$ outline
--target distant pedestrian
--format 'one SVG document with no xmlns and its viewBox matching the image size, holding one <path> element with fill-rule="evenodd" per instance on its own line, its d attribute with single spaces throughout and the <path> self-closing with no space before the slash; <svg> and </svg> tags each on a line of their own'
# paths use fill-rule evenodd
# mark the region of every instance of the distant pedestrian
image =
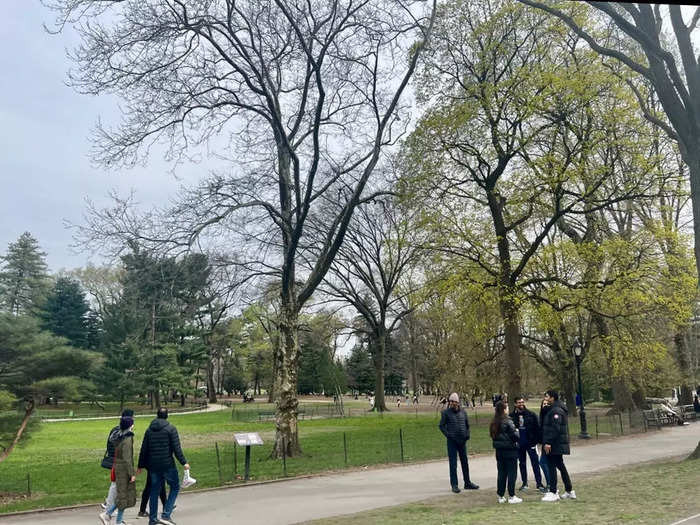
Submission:
<svg viewBox="0 0 700 525">
<path fill-rule="evenodd" d="M 397 408 L 400 408 L 401 404 L 401 396 L 398 396 L 396 399 Z"/>
<path fill-rule="evenodd" d="M 697 394 L 694 396 L 694 400 L 693 405 L 695 413 L 700 413 L 700 399 L 698 395 Z"/>
<path fill-rule="evenodd" d="M 133 460 L 133 440 L 134 418 L 129 416 L 123 416 L 120 421 L 120 431 L 117 437 L 113 460 L 113 473 L 116 486 L 116 501 L 98 516 L 104 525 L 110 525 L 113 512 L 117 509 L 116 525 L 126 525 L 123 520 L 124 510 L 136 505 L 135 471 Z"/>
<path fill-rule="evenodd" d="M 489 431 L 496 454 L 498 476 L 497 477 L 497 485 L 498 503 L 506 503 L 505 493 L 507 484 L 508 495 L 509 493 L 508 503 L 513 504 L 521 503 L 522 499 L 515 495 L 515 486 L 517 475 L 517 466 L 519 433 L 512 420 L 507 414 L 507 407 L 503 401 L 497 401 L 495 408 L 495 415 L 489 427 Z"/>
<path fill-rule="evenodd" d="M 172 525 L 175 523 L 170 519 L 180 487 L 178 471 L 174 463 L 173 455 L 183 465 L 185 470 L 189 470 L 190 467 L 182 451 L 177 428 L 167 421 L 168 413 L 166 408 L 160 407 L 157 412 L 157 417 L 151 423 L 144 436 L 139 456 L 138 464 L 139 470 L 143 468 L 148 469 L 151 482 L 151 489 L 149 507 L 149 525 L 163 524 Z M 167 480 L 169 488 L 169 494 L 159 521 L 158 517 L 158 499 L 161 488 Z"/>
<path fill-rule="evenodd" d="M 542 501 L 550 502 L 562 499 L 576 499 L 576 495 L 562 456 L 570 454 L 568 420 L 568 411 L 559 400 L 558 392 L 554 390 L 548 390 L 545 394 L 547 402 L 552 406 L 544 418 L 543 427 L 543 449 L 547 457 L 549 468 L 549 490 L 542 499 Z M 566 492 L 560 496 L 557 493 L 557 469 L 561 474 Z"/>
<path fill-rule="evenodd" d="M 515 397 L 515 409 L 510 415 L 519 433 L 518 460 L 522 484 L 519 490 L 523 491 L 528 489 L 527 466 L 527 457 L 529 457 L 532 467 L 537 489 L 546 493 L 546 488 L 542 484 L 542 480 L 536 446 L 541 440 L 539 423 L 536 414 L 528 410 L 525 405 L 525 399 L 521 396 Z"/>
<path fill-rule="evenodd" d="M 370 397 L 369 395 L 369 402 L 370 410 L 373 410 L 375 405 L 375 398 L 372 394 Z"/>
<path fill-rule="evenodd" d="M 418 405 L 418 398 L 416 394 L 415 395 L 414 393 L 412 402 L 414 406 L 417 405 Z"/>
<path fill-rule="evenodd" d="M 453 493 L 460 493 L 456 468 L 458 455 L 460 461 L 465 489 L 473 490 L 480 488 L 470 481 L 466 444 L 470 437 L 469 423 L 466 412 L 461 408 L 458 394 L 452 393 L 449 397 L 449 406 L 442 413 L 441 419 L 439 427 L 444 436 L 446 437 L 449 466 L 450 483 Z"/>
<path fill-rule="evenodd" d="M 106 449 L 101 463 L 101 467 L 111 470 L 113 465 L 113 459 L 115 450 L 120 432 L 120 424 L 118 424 L 111 429 L 108 435 L 106 443 Z M 115 481 L 110 481 L 110 485 L 106 499 L 101 505 L 104 510 L 105 510 L 115 504 L 116 498 L 116 493 L 117 487 Z M 133 417 L 134 413 L 132 409 L 127 408 L 122 411 L 121 417 Z"/>
</svg>

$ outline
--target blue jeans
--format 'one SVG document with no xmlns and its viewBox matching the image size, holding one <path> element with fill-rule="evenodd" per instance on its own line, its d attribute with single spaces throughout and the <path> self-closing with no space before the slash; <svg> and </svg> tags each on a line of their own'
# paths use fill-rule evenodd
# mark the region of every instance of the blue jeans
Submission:
<svg viewBox="0 0 700 525">
<path fill-rule="evenodd" d="M 539 462 L 541 469 L 544 474 L 546 481 L 546 486 L 549 487 L 551 486 L 550 482 L 549 469 L 547 455 L 542 451 Z"/>
<path fill-rule="evenodd" d="M 459 455 L 463 476 L 463 480 L 466 485 L 470 480 L 466 449 L 466 442 L 460 444 L 450 439 L 447 439 L 447 446 L 449 465 L 450 482 L 453 487 L 458 487 L 458 481 L 456 468 L 457 464 L 457 456 Z"/>
<path fill-rule="evenodd" d="M 527 484 L 527 456 L 529 456 L 537 487 L 541 486 L 542 482 L 538 456 L 535 447 L 522 447 L 518 449 L 518 456 L 521 479 L 523 484 Z"/>
<path fill-rule="evenodd" d="M 115 503 L 106 509 L 106 514 L 111 517 L 112 513 L 113 515 L 114 510 L 117 510 L 116 523 L 119 524 L 123 522 L 123 514 L 125 509 L 117 509 L 117 504 Z"/>
<path fill-rule="evenodd" d="M 164 472 L 149 471 L 151 483 L 151 490 L 149 504 L 149 525 L 157 523 L 158 519 L 158 500 L 162 485 L 167 481 L 170 491 L 162 513 L 163 518 L 169 519 L 175 503 L 176 498 L 178 494 L 180 485 L 179 480 L 179 474 L 177 468 L 173 467 Z"/>
</svg>

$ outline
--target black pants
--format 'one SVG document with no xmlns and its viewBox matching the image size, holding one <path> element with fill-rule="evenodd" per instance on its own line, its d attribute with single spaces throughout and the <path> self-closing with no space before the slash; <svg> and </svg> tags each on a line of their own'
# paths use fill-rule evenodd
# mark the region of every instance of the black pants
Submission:
<svg viewBox="0 0 700 525">
<path fill-rule="evenodd" d="M 566 492 L 571 492 L 573 487 L 567 470 L 564 464 L 562 455 L 548 454 L 547 456 L 547 460 L 549 467 L 549 480 L 550 492 L 555 493 L 557 492 L 557 469 L 559 469 Z"/>
<path fill-rule="evenodd" d="M 527 456 L 529 456 L 533 471 L 537 487 L 542 486 L 542 482 L 538 456 L 535 447 L 522 447 L 518 449 L 518 460 L 522 483 L 527 485 Z"/>
<path fill-rule="evenodd" d="M 517 475 L 517 458 L 514 451 L 508 451 L 496 450 L 496 457 L 498 474 L 497 477 L 497 493 L 499 497 L 504 497 L 506 486 L 506 481 L 509 496 L 515 496 L 515 486 Z"/>
<path fill-rule="evenodd" d="M 146 513 L 146 507 L 149 501 L 151 489 L 151 479 L 150 474 L 146 470 L 146 484 L 143 490 L 141 498 L 140 509 L 140 513 Z M 166 499 L 165 483 L 161 487 L 160 495 L 159 496 L 163 507 L 165 507 Z"/>
<path fill-rule="evenodd" d="M 458 443 L 450 439 L 447 439 L 447 446 L 449 465 L 450 482 L 453 487 L 458 486 L 458 481 L 456 468 L 457 464 L 457 456 L 459 456 L 463 476 L 463 480 L 466 485 L 470 480 L 466 449 L 466 442 L 462 443 Z"/>
</svg>

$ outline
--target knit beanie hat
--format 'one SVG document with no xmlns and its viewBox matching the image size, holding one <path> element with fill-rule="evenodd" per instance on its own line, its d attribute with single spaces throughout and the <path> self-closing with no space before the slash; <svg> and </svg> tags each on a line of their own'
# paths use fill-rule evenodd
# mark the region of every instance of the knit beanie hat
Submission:
<svg viewBox="0 0 700 525">
<path fill-rule="evenodd" d="M 449 396 L 448 400 L 451 401 L 459 402 L 459 397 L 457 393 L 453 393 Z"/>
</svg>

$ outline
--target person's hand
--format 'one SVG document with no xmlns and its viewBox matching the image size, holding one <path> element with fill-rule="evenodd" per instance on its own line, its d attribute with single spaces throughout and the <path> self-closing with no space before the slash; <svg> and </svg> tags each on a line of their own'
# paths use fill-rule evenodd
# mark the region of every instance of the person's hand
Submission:
<svg viewBox="0 0 700 525">
<path fill-rule="evenodd" d="M 187 463 L 183 466 L 184 470 L 189 470 L 190 468 L 190 467 L 189 463 Z"/>
<path fill-rule="evenodd" d="M 135 476 L 131 476 L 130 481 L 132 483 L 134 483 L 136 479 Z"/>
<path fill-rule="evenodd" d="M 551 445 L 547 444 L 546 443 L 543 447 L 545 453 L 548 454 L 551 452 Z"/>
</svg>

